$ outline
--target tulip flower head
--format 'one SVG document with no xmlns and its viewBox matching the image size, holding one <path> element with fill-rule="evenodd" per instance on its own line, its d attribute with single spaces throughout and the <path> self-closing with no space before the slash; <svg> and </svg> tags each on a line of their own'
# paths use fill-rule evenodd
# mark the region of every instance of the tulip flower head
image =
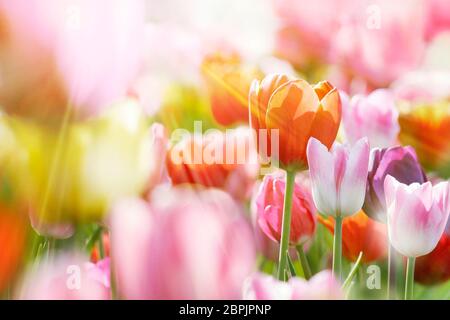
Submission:
<svg viewBox="0 0 450 320">
<path fill-rule="evenodd" d="M 450 211 L 450 186 L 449 182 L 442 182 L 432 186 L 431 182 L 427 182 L 422 184 L 416 183 L 408 185 L 401 183 L 392 176 L 387 176 L 384 183 L 387 209 L 388 229 L 389 239 L 392 246 L 403 255 L 407 257 L 418 257 L 430 253 L 436 246 L 444 231 Z"/>
<path fill-rule="evenodd" d="M 354 143 L 362 137 L 367 136 L 371 147 L 389 147 L 397 144 L 397 137 L 400 130 L 398 122 L 398 118 L 399 114 L 396 107 L 393 95 L 387 89 L 377 89 L 367 96 L 360 95 L 356 95 L 349 99 L 346 95 L 341 93 L 343 118 L 343 125 L 346 138 L 350 143 Z"/>
<path fill-rule="evenodd" d="M 272 161 L 277 160 L 281 168 L 292 170 L 307 168 L 306 149 L 309 138 L 314 137 L 329 148 L 335 140 L 341 120 L 341 103 L 338 91 L 329 82 L 324 81 L 312 86 L 304 80 L 299 79 L 291 80 L 288 76 L 280 74 L 267 75 L 261 82 L 255 80 L 252 84 L 249 95 L 250 119 L 252 128 L 256 130 L 259 137 L 259 130 L 267 130 L 267 140 L 259 139 L 258 148 L 261 155 L 261 150 L 269 150 L 269 139 L 271 151 L 273 149 L 271 136 L 274 130 L 278 130 L 279 139 L 277 148 L 278 154 L 268 153 Z"/>
<path fill-rule="evenodd" d="M 266 175 L 260 187 L 256 200 L 257 221 L 259 226 L 266 236 L 275 241 L 279 242 L 281 237 L 282 222 L 285 188 L 286 183 L 283 177 L 274 175 Z M 315 209 L 310 191 L 304 186 L 299 184 L 295 184 L 294 189 L 290 235 L 290 245 L 302 244 L 313 237 L 316 225 L 315 214 Z"/>
<path fill-rule="evenodd" d="M 311 138 L 308 144 L 307 150 L 314 202 L 319 212 L 324 215 L 339 216 L 350 216 L 358 212 L 363 205 L 366 187 L 366 182 L 368 173 L 369 155 L 369 145 L 366 138 L 358 140 L 354 146 L 343 145 L 336 143 L 330 151 L 317 139 Z"/>
<path fill-rule="evenodd" d="M 409 146 L 404 147 L 398 146 L 385 149 L 380 149 L 376 148 L 371 150 L 371 153 L 366 194 L 363 208 L 365 213 L 372 218 L 381 222 L 386 223 L 386 214 L 387 210 L 385 200 L 384 182 L 387 175 L 395 177 L 398 181 L 406 184 L 410 184 L 415 182 L 419 183 L 423 183 L 427 181 L 425 174 L 418 160 L 415 150 Z"/>
</svg>

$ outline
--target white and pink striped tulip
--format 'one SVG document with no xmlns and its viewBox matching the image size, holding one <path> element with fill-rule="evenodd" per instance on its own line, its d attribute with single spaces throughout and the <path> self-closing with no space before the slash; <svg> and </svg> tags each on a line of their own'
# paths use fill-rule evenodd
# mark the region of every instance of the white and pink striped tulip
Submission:
<svg viewBox="0 0 450 320">
<path fill-rule="evenodd" d="M 450 185 L 448 181 L 439 183 L 433 186 L 430 181 L 422 184 L 414 183 L 407 185 L 399 182 L 390 175 L 386 177 L 384 184 L 386 198 L 388 225 L 388 232 L 391 245 L 401 254 L 408 257 L 417 257 L 428 254 L 435 248 L 444 231 L 450 212 Z"/>
<path fill-rule="evenodd" d="M 311 138 L 308 143 L 307 152 L 314 202 L 319 212 L 324 215 L 339 216 L 349 216 L 358 212 L 361 208 L 364 201 L 368 172 L 369 156 L 370 150 L 367 138 L 363 138 L 357 141 L 353 146 L 343 145 L 335 143 L 330 151 L 321 143 L 316 138 Z"/>
</svg>

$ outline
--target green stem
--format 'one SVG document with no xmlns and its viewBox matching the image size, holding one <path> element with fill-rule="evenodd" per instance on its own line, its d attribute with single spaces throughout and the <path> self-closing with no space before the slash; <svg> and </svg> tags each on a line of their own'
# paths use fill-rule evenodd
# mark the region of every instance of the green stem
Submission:
<svg viewBox="0 0 450 320">
<path fill-rule="evenodd" d="M 342 223 L 342 219 L 341 215 L 337 215 L 335 219 L 334 237 L 333 244 L 333 272 L 338 280 L 341 280 L 342 276 Z"/>
<path fill-rule="evenodd" d="M 285 280 L 285 273 L 287 261 L 287 257 L 289 244 L 290 233 L 291 215 L 292 201 L 295 179 L 295 171 L 286 171 L 286 183 L 284 200 L 281 237 L 279 255 L 278 274 L 278 278 L 281 282 Z"/>
<path fill-rule="evenodd" d="M 361 251 L 356 261 L 349 274 L 344 282 L 342 287 L 345 289 L 349 286 L 353 279 L 360 266 L 363 254 L 363 252 Z"/>
<path fill-rule="evenodd" d="M 99 238 L 99 244 L 98 242 L 99 248 L 99 253 L 100 259 L 104 259 L 105 257 L 105 253 L 103 237 L 103 232 L 101 232 Z"/>
<path fill-rule="evenodd" d="M 407 264 L 406 276 L 405 295 L 405 300 L 411 300 L 413 297 L 414 274 L 415 261 L 415 257 L 408 257 Z"/>
<path fill-rule="evenodd" d="M 310 279 L 312 275 L 311 270 L 309 265 L 308 260 L 305 254 L 303 249 L 303 245 L 298 245 L 297 247 L 296 245 L 297 252 L 299 256 L 299 258 L 303 271 L 305 278 L 305 279 L 309 280 Z"/>
<path fill-rule="evenodd" d="M 288 253 L 287 256 L 287 257 L 289 269 L 292 277 L 296 277 L 297 275 L 295 269 L 295 267 L 292 260 L 289 255 Z"/>
<path fill-rule="evenodd" d="M 387 275 L 387 300 L 390 300 L 390 290 L 391 274 L 392 252 L 391 246 L 389 242 L 388 244 L 388 258 Z"/>
</svg>

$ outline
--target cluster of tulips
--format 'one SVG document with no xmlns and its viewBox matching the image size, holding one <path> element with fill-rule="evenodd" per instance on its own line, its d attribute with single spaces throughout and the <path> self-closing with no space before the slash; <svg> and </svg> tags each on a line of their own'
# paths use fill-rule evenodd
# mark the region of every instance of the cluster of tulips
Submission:
<svg viewBox="0 0 450 320">
<path fill-rule="evenodd" d="M 271 0 L 268 12 L 280 19 L 270 53 L 259 59 L 232 41 L 240 37 L 235 31 L 228 39 L 217 40 L 215 33 L 203 35 L 199 27 L 164 21 L 164 10 L 148 10 L 156 1 L 0 0 L 0 298 L 17 299 L 390 299 L 449 298 L 450 277 L 450 73 L 408 72 L 418 67 L 429 45 L 450 27 L 447 0 L 352 1 L 348 0 Z M 186 10 L 194 8 L 198 0 L 187 0 Z M 262 25 L 258 23 L 256 42 L 261 36 Z M 251 19 L 258 15 L 251 5 Z M 362 13 L 370 14 L 367 24 Z M 381 27 L 376 22 L 380 13 Z"/>
</svg>

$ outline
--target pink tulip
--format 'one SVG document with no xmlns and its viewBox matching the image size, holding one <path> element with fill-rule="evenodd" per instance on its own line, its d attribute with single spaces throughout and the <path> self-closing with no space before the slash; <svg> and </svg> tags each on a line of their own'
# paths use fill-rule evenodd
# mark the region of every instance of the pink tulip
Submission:
<svg viewBox="0 0 450 320">
<path fill-rule="evenodd" d="M 359 139 L 354 146 L 342 145 L 336 142 L 330 151 L 315 138 L 311 138 L 308 143 L 307 152 L 314 202 L 319 212 L 324 215 L 339 216 L 349 216 L 358 212 L 362 207 L 365 198 L 366 182 L 368 174 L 369 154 L 369 145 L 366 138 Z"/>
<path fill-rule="evenodd" d="M 120 296 L 130 299 L 234 299 L 239 297 L 242 283 L 252 270 L 255 262 L 255 251 L 252 234 L 248 224 L 243 218 L 237 205 L 226 193 L 214 189 L 198 192 L 180 187 L 166 189 L 162 186 L 153 191 L 149 205 L 139 200 L 129 200 L 120 204 L 114 208 L 111 218 L 111 244 L 117 278 L 117 285 Z"/>
<path fill-rule="evenodd" d="M 9 111 L 29 116 L 44 117 L 50 115 L 61 115 L 69 102 L 82 115 L 90 115 L 101 111 L 112 103 L 124 97 L 139 71 L 141 60 L 141 51 L 144 21 L 144 1 L 104 0 L 95 1 L 83 0 L 19 0 L 17 1 L 0 1 L 0 23 L 7 32 L 0 32 L 1 53 L 4 64 L 0 64 L 3 81 L 6 85 L 0 86 L 0 103 Z"/>
<path fill-rule="evenodd" d="M 344 295 L 340 284 L 329 270 L 325 270 L 315 275 L 308 281 L 295 277 L 286 282 L 279 281 L 271 276 L 262 274 L 256 274 L 248 279 L 244 286 L 243 298 L 249 300 L 336 300 L 343 299 Z"/>
<path fill-rule="evenodd" d="M 390 243 L 398 252 L 407 257 L 418 257 L 430 253 L 436 246 L 444 231 L 450 212 L 450 185 L 448 181 L 439 183 L 433 186 L 430 181 L 422 184 L 416 183 L 408 185 L 399 182 L 390 175 L 386 177 L 384 184 L 386 199 L 388 222 L 388 230 Z"/>
<path fill-rule="evenodd" d="M 283 209 L 285 186 L 285 179 L 281 174 L 265 175 L 256 198 L 256 205 L 257 221 L 259 226 L 266 236 L 275 241 L 279 242 L 281 237 Z M 290 236 L 290 245 L 302 244 L 311 239 L 314 234 L 316 225 L 315 210 L 310 190 L 303 185 L 296 183 L 294 187 Z"/>
<path fill-rule="evenodd" d="M 423 58 L 425 47 L 424 33 L 425 29 L 425 14 L 422 0 L 365 0 L 361 1 L 351 1 L 351 8 L 347 8 L 346 15 L 342 17 L 339 27 L 333 30 L 332 60 L 344 68 L 347 72 L 365 80 L 372 86 L 386 86 L 404 73 L 417 67 Z"/>
<path fill-rule="evenodd" d="M 398 122 L 398 118 L 399 114 L 396 108 L 393 95 L 387 90 L 383 89 L 379 89 L 366 96 L 360 95 L 356 95 L 351 98 L 341 92 L 343 119 L 343 124 L 346 138 L 352 144 L 363 137 L 367 137 L 371 147 L 376 147 L 383 148 L 399 144 L 397 137 L 400 130 Z"/>
<path fill-rule="evenodd" d="M 18 293 L 18 299 L 43 300 L 106 300 L 111 298 L 109 257 L 100 261 L 95 264 L 91 263 L 80 255 L 63 255 L 57 257 L 51 262 L 41 262 L 37 270 L 27 274 Z"/>
</svg>

